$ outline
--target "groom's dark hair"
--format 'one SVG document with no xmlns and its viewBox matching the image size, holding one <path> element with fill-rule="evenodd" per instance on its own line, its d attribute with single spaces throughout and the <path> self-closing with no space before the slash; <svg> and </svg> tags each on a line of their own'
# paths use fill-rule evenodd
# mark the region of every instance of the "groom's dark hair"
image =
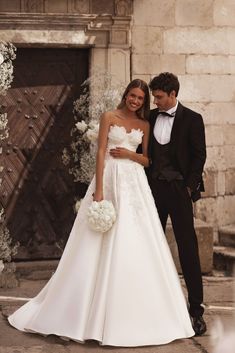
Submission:
<svg viewBox="0 0 235 353">
<path fill-rule="evenodd" d="M 177 97 L 179 90 L 180 85 L 179 82 L 178 77 L 172 73 L 167 72 L 163 72 L 156 76 L 150 81 L 149 86 L 151 91 L 156 90 L 161 90 L 165 92 L 166 92 L 169 96 L 172 91 L 176 91 L 175 92 L 176 97 Z"/>
</svg>

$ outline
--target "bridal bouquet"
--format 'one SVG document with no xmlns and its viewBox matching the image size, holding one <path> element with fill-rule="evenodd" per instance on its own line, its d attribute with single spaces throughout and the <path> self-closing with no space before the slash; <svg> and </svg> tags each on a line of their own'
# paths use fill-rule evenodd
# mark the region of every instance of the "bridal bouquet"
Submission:
<svg viewBox="0 0 235 353">
<path fill-rule="evenodd" d="M 109 230 L 112 226 L 116 219 L 116 214 L 115 209 L 111 201 L 103 200 L 99 202 L 93 201 L 91 205 L 88 209 L 87 215 L 88 219 L 88 223 L 91 229 L 95 231 L 103 233 Z"/>
</svg>

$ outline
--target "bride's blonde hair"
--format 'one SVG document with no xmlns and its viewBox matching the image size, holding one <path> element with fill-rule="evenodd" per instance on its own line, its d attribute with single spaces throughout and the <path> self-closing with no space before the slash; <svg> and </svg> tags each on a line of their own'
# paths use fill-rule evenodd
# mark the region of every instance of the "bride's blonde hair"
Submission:
<svg viewBox="0 0 235 353">
<path fill-rule="evenodd" d="M 136 111 L 137 116 L 141 119 L 146 120 L 148 119 L 150 108 L 150 99 L 149 90 L 148 86 L 146 82 L 140 79 L 135 79 L 131 81 L 126 88 L 123 94 L 121 101 L 117 107 L 119 109 L 123 108 L 126 104 L 126 97 L 130 90 L 134 88 L 138 88 L 142 90 L 143 91 L 145 95 L 144 98 L 144 102 L 141 108 Z"/>
</svg>

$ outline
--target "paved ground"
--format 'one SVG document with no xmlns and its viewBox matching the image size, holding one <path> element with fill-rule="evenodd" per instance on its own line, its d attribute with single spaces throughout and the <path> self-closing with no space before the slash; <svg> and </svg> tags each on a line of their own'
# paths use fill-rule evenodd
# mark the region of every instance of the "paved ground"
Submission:
<svg viewBox="0 0 235 353">
<path fill-rule="evenodd" d="M 167 345 L 161 346 L 156 346 L 128 348 L 101 347 L 95 342 L 90 342 L 84 345 L 79 344 L 71 341 L 64 341 L 55 336 L 44 337 L 36 334 L 27 334 L 19 332 L 8 325 L 6 317 L 23 303 L 16 299 L 20 297 L 26 298 L 34 296 L 46 282 L 41 280 L 21 280 L 19 288 L 4 290 L 0 288 L 0 353 L 89 353 L 106 353 L 110 351 L 113 353 L 207 353 L 213 353 L 213 347 L 211 341 L 211 330 L 218 317 L 226 326 L 235 329 L 234 308 L 234 299 L 233 292 L 234 282 L 232 278 L 228 277 L 224 277 L 217 273 L 215 276 L 207 277 L 203 277 L 205 292 L 205 302 L 206 306 L 205 317 L 208 327 L 208 331 L 206 336 L 176 341 Z"/>
</svg>

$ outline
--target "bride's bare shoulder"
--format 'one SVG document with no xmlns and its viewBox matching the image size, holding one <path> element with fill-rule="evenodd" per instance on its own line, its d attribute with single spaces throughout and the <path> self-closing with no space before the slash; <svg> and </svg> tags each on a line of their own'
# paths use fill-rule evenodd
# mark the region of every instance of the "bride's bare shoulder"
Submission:
<svg viewBox="0 0 235 353">
<path fill-rule="evenodd" d="M 105 117 L 105 119 L 113 119 L 117 118 L 119 112 L 118 109 L 113 110 L 107 111 L 102 114 L 102 117 Z"/>
<path fill-rule="evenodd" d="M 148 121 L 146 120 L 141 120 L 140 125 L 141 123 L 141 129 L 144 131 L 148 131 L 149 127 L 150 126 Z"/>
<path fill-rule="evenodd" d="M 101 116 L 101 121 L 109 125 L 113 124 L 115 122 L 116 114 L 116 110 L 112 110 L 114 111 L 108 111 L 104 112 Z"/>
</svg>

